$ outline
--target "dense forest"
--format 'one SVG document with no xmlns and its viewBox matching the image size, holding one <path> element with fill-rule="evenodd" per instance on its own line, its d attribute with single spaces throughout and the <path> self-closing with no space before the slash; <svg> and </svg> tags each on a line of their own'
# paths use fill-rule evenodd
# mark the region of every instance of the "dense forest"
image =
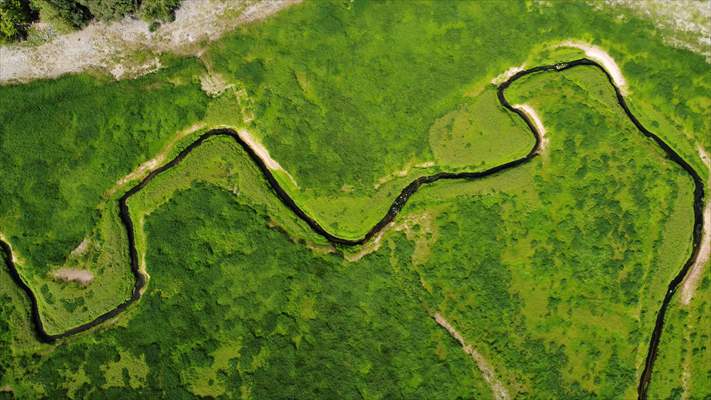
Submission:
<svg viewBox="0 0 711 400">
<path fill-rule="evenodd" d="M 160 23 L 173 20 L 175 11 L 180 6 L 181 0 L 0 0 L 0 43 L 24 39 L 32 22 L 42 19 L 44 21 L 53 21 L 72 28 L 81 28 L 94 19 L 101 20 L 115 20 L 129 15 L 142 18 L 153 23 L 153 27 Z"/>
</svg>

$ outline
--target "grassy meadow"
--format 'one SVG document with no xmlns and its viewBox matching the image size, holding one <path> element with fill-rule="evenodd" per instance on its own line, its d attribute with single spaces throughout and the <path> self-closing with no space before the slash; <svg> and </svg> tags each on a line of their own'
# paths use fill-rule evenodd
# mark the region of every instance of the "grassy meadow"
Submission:
<svg viewBox="0 0 711 400">
<path fill-rule="evenodd" d="M 622 112 L 605 77 L 596 68 L 580 67 L 568 71 L 536 74 L 518 81 L 505 92 L 511 104 L 528 104 L 538 112 L 547 130 L 548 146 L 530 163 L 476 182 L 441 182 L 421 189 L 378 240 L 350 250 L 329 245 L 280 203 L 244 151 L 229 138 L 212 138 L 129 200 L 142 266 L 151 277 L 143 298 L 126 312 L 98 328 L 49 346 L 33 338 L 27 299 L 3 270 L 0 278 L 0 398 L 275 398 L 492 398 L 491 388 L 475 362 L 433 317 L 440 312 L 487 361 L 512 398 L 634 398 L 655 317 L 667 285 L 691 252 L 692 184 L 688 176 L 636 130 Z M 401 189 L 415 177 L 446 171 L 479 171 L 524 156 L 535 142 L 523 121 L 500 106 L 491 80 L 514 65 L 532 66 L 582 57 L 581 51 L 551 48 L 563 40 L 576 39 L 600 45 L 616 59 L 629 84 L 629 102 L 636 115 L 706 177 L 696 146 L 711 150 L 708 65 L 701 56 L 666 45 L 650 23 L 576 2 L 557 2 L 554 7 L 534 2 L 383 2 L 305 1 L 261 22 L 247 25 L 211 44 L 200 58 L 163 57 L 164 69 L 133 80 L 115 81 L 94 72 L 0 88 L 0 232 L 12 245 L 21 274 L 38 295 L 43 323 L 54 334 L 91 320 L 127 299 L 132 287 L 125 233 L 118 220 L 117 200 L 138 178 L 130 173 L 151 158 L 165 163 L 210 127 L 247 127 L 286 170 L 276 176 L 301 206 L 333 234 L 357 239 L 381 218 Z M 709 269 L 691 304 L 671 306 L 649 398 L 701 398 L 709 391 L 707 366 Z M 91 270 L 95 279 L 88 285 L 59 281 L 51 275 L 61 267 Z M 217 97 L 200 88 L 206 73 L 235 85 Z"/>
</svg>

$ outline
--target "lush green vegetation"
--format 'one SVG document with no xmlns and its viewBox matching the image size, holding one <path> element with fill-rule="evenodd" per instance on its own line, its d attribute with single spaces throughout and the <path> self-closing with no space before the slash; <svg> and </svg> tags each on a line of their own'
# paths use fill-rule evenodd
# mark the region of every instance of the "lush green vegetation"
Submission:
<svg viewBox="0 0 711 400">
<path fill-rule="evenodd" d="M 145 296 L 119 326 L 74 339 L 30 364 L 28 351 L 13 357 L 8 380 L 22 398 L 42 389 L 51 396 L 87 397 L 97 393 L 125 398 L 148 396 L 190 397 L 197 395 L 226 396 L 247 393 L 253 398 L 324 397 L 455 397 L 490 396 L 490 392 L 461 349 L 430 317 L 439 310 L 491 363 L 509 391 L 518 396 L 572 398 L 629 396 L 634 390 L 659 299 L 652 294 L 660 293 L 685 254 L 690 232 L 690 182 L 683 172 L 637 133 L 613 101 L 613 93 L 602 76 L 589 67 L 535 76 L 511 88 L 512 100 L 533 104 L 549 127 L 550 145 L 534 163 L 481 182 L 441 183 L 415 197 L 378 251 L 351 264 L 337 256 L 310 249 L 290 239 L 308 236 L 269 193 L 265 184 L 231 140 L 216 138 L 197 149 L 180 166 L 161 176 L 129 204 L 135 213 L 147 215 L 143 247 L 152 280 Z M 224 189 L 194 182 L 214 182 Z"/>
<path fill-rule="evenodd" d="M 666 285 L 690 253 L 691 186 L 688 176 L 638 133 L 614 102 L 613 91 L 599 71 L 589 68 L 537 75 L 516 83 L 507 93 L 512 103 L 527 103 L 537 110 L 548 130 L 549 145 L 535 162 L 479 182 L 444 182 L 421 190 L 379 242 L 346 251 L 347 262 L 276 200 L 255 167 L 230 139 L 212 139 L 130 201 L 140 253 L 151 279 L 144 298 L 109 325 L 52 346 L 38 345 L 31 335 L 25 296 L 0 273 L 0 388 L 9 387 L 17 398 L 486 398 L 492 393 L 475 364 L 432 316 L 440 311 L 487 361 L 514 398 L 633 398 L 652 324 Z M 630 83 L 630 104 L 646 125 L 659 134 L 703 173 L 698 160 L 697 143 L 711 150 L 707 66 L 701 57 L 662 44 L 650 24 L 630 17 L 622 22 L 607 11 L 568 1 L 549 8 L 533 2 L 305 2 L 211 45 L 200 60 L 162 60 L 166 69 L 133 81 L 113 82 L 90 74 L 0 88 L 0 231 L 13 246 L 22 275 L 38 293 L 43 321 L 52 333 L 89 321 L 129 296 L 131 281 L 125 235 L 117 220 L 116 200 L 132 184 L 116 182 L 158 153 L 167 160 L 212 125 L 248 126 L 287 171 L 277 177 L 304 208 L 333 233 L 356 238 L 383 215 L 393 198 L 414 177 L 441 171 L 481 170 L 524 155 L 533 143 L 523 121 L 501 108 L 489 81 L 512 65 L 532 65 L 582 56 L 579 51 L 550 50 L 548 46 L 572 37 L 609 48 Z M 708 278 L 690 307 L 672 307 L 654 380 L 652 397 L 674 397 L 685 387 L 677 372 L 688 365 L 708 365 Z M 78 268 L 94 272 L 94 281 L 86 286 L 54 280 L 51 273 L 60 267 Z M 237 85 L 215 99 L 200 91 L 200 79 L 208 71 Z M 690 398 L 708 392 L 708 371 L 688 366 Z M 72 2 L 42 0 L 73 18 Z M 108 6 L 110 2 L 81 2 L 81 8 Z"/>
<path fill-rule="evenodd" d="M 692 300 L 688 306 L 676 301 L 671 304 L 667 324 L 660 348 L 650 391 L 651 399 L 681 399 L 685 396 L 689 399 L 706 399 L 711 391 L 711 350 L 708 346 L 711 342 L 711 275 L 708 270 L 711 265 L 707 264 L 704 277 L 701 281 Z"/>
<path fill-rule="evenodd" d="M 35 17 L 28 0 L 4 0 L 0 2 L 0 44 L 6 41 L 18 40 L 24 38 L 27 33 L 27 28 Z"/>
<path fill-rule="evenodd" d="M 604 398 L 633 397 L 657 309 L 666 285 L 688 253 L 691 219 L 691 182 L 679 167 L 665 159 L 655 146 L 638 134 L 613 101 L 613 94 L 604 78 L 587 67 L 562 73 L 533 76 L 511 88 L 511 101 L 533 104 L 548 128 L 549 146 L 534 164 L 479 183 L 439 184 L 411 206 L 423 213 L 438 213 L 438 238 L 427 261 L 413 264 L 435 308 L 452 317 L 461 329 L 494 364 L 523 397 L 585 398 L 594 396 Z M 469 214 L 472 208 L 485 210 L 487 216 Z M 430 205 L 437 198 L 442 212 Z"/>
<path fill-rule="evenodd" d="M 701 170 L 695 143 L 711 148 L 706 132 L 711 131 L 708 119 L 701 116 L 709 114 L 708 91 L 711 86 L 704 58 L 662 45 L 656 40 L 636 39 L 645 31 L 651 35 L 654 27 L 643 21 L 621 22 L 604 11 L 593 11 L 580 2 L 565 2 L 540 9 L 526 2 L 512 2 L 503 7 L 497 2 L 332 2 L 311 2 L 290 8 L 266 23 L 247 27 L 215 45 L 206 56 L 220 73 L 245 85 L 254 102 L 255 126 L 273 155 L 295 178 L 301 188 L 295 195 L 335 231 L 350 238 L 360 236 L 389 207 L 388 200 L 412 177 L 451 167 L 451 161 L 463 151 L 453 146 L 443 149 L 428 146 L 431 131 L 436 128 L 436 121 L 475 102 L 469 96 L 480 94 L 490 79 L 515 65 L 535 65 L 547 56 L 537 51 L 573 37 L 601 44 L 616 57 L 631 85 L 633 106 L 661 135 Z M 491 157 L 474 153 L 470 167 L 516 155 L 528 137 L 523 133 L 502 129 L 494 105 L 489 112 L 496 124 L 482 123 L 481 116 L 475 129 L 484 132 L 482 137 L 470 136 L 466 139 L 484 143 L 498 133 L 503 144 Z M 411 166 L 429 162 L 435 163 L 433 168 L 416 169 L 391 187 L 376 186 L 379 181 Z M 637 54 L 650 57 L 642 67 Z M 658 80 L 665 82 L 662 92 L 656 90 Z M 694 85 L 677 83 L 693 79 Z M 668 79 L 688 72 L 682 79 Z M 508 27 L 503 35 L 499 23 Z M 472 144 L 474 150 L 485 146 Z"/>
<path fill-rule="evenodd" d="M 175 19 L 175 10 L 179 8 L 182 0 L 1 0 L 0 5 L 0 43 L 20 40 L 26 38 L 31 23 L 39 19 L 52 24 L 60 30 L 81 28 L 88 24 L 92 19 L 105 20 L 116 20 L 128 15 L 141 17 L 154 23 L 153 27 L 162 22 L 168 22 Z"/>
<path fill-rule="evenodd" d="M 291 240 L 282 232 L 266 227 L 268 216 L 251 206 L 240 203 L 240 196 L 200 184 L 193 189 L 182 192 L 148 219 L 146 229 L 150 242 L 147 259 L 152 275 L 151 287 L 127 323 L 67 342 L 35 361 L 26 354 L 13 359 L 11 381 L 18 397 L 31 397 L 40 390 L 49 398 L 92 397 L 131 399 L 148 397 L 191 398 L 196 395 L 227 398 L 452 398 L 487 398 L 489 391 L 480 375 L 474 374 L 470 359 L 402 286 L 408 284 L 391 267 L 385 255 L 369 257 L 353 267 L 334 255 L 318 255 Z"/>
<path fill-rule="evenodd" d="M 38 82 L 22 86 L 3 87 L 0 99 L 1 141 L 0 154 L 3 164 L 0 175 L 0 227 L 16 252 L 23 275 L 38 291 L 51 329 L 59 331 L 86 321 L 88 316 L 77 312 L 86 308 L 89 315 L 97 315 L 113 307 L 130 292 L 126 291 L 133 284 L 123 259 L 114 256 L 126 251 L 116 217 L 116 195 L 107 193 L 117 180 L 160 150 L 164 142 L 186 126 L 204 117 L 207 112 L 207 99 L 191 77 L 200 71 L 196 64 L 183 62 L 150 78 L 111 84 L 86 76 L 78 76 L 50 82 Z M 95 280 L 87 289 L 56 281 L 50 277 L 52 271 L 61 266 L 87 268 L 94 271 Z M 86 238 L 93 244 L 85 254 L 70 255 Z"/>
</svg>

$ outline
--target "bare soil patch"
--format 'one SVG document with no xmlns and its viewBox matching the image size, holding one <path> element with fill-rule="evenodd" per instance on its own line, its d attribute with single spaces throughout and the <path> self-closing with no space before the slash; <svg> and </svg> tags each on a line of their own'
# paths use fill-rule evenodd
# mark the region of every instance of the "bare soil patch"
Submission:
<svg viewBox="0 0 711 400">
<path fill-rule="evenodd" d="M 246 129 L 241 129 L 237 132 L 240 138 L 249 145 L 249 146 L 265 164 L 271 171 L 281 171 L 291 180 L 294 185 L 298 186 L 298 184 L 294 178 L 275 160 L 271 157 L 267 149 Z"/>
<path fill-rule="evenodd" d="M 376 252 L 381 248 L 384 235 L 389 231 L 400 232 L 404 232 L 408 240 L 415 242 L 415 250 L 412 256 L 412 262 L 416 265 L 426 261 L 430 254 L 432 246 L 437 239 L 436 225 L 434 223 L 434 216 L 430 213 L 410 215 L 398 222 L 394 221 L 387 225 L 370 240 L 353 253 L 344 252 L 344 258 L 350 262 L 354 262 L 358 261 L 367 255 Z M 414 227 L 418 226 L 422 227 L 420 232 L 415 232 Z"/>
<path fill-rule="evenodd" d="M 226 80 L 220 74 L 213 72 L 203 74 L 200 78 L 201 89 L 209 96 L 214 98 L 218 97 L 226 91 L 234 86 L 234 84 L 228 84 Z"/>
<path fill-rule="evenodd" d="M 89 248 L 91 242 L 89 238 L 86 238 L 82 240 L 82 241 L 70 254 L 71 257 L 77 257 L 81 256 L 85 254 Z"/>
<path fill-rule="evenodd" d="M 4 235 L 1 231 L 0 233 L 0 240 L 1 240 L 9 245 L 11 249 L 11 256 L 13 263 L 18 264 L 27 264 L 26 260 L 21 256 L 17 250 L 17 249 L 13 248 L 12 244 L 10 242 Z"/>
<path fill-rule="evenodd" d="M 344 253 L 344 257 L 347 261 L 352 262 L 357 262 L 365 256 L 369 254 L 373 253 L 379 250 L 382 244 L 382 240 L 386 231 L 393 228 L 395 224 L 391 222 L 379 232 L 375 236 L 374 238 L 365 244 L 355 253 Z"/>
<path fill-rule="evenodd" d="M 67 282 L 75 282 L 79 283 L 83 286 L 86 286 L 92 282 L 94 278 L 93 272 L 87 270 L 70 268 L 60 268 L 52 273 L 52 276 L 57 279 Z"/>
<path fill-rule="evenodd" d="M 258 141 L 254 138 L 250 132 L 245 129 L 238 130 L 238 133 L 240 138 L 250 146 L 269 169 L 274 170 L 279 170 L 284 171 L 283 167 L 276 161 L 271 157 L 267 149 Z"/>
</svg>

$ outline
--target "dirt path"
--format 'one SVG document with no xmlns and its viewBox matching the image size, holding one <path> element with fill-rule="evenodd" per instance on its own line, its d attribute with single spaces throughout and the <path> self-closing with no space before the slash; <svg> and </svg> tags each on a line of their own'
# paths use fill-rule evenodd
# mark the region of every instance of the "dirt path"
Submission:
<svg viewBox="0 0 711 400">
<path fill-rule="evenodd" d="M 703 232 L 699 251 L 695 260 L 683 283 L 681 290 L 681 300 L 684 305 L 688 305 L 694 294 L 700 280 L 702 278 L 705 267 L 711 256 L 711 201 L 710 194 L 706 192 L 706 203 L 703 212 Z M 711 176 L 711 156 L 703 148 L 699 147 L 699 153 Z M 711 189 L 711 179 L 710 177 L 706 187 Z"/>
<path fill-rule="evenodd" d="M 500 400 L 506 400 L 510 399 L 510 395 L 505 387 L 497 378 L 494 372 L 493 368 L 487 360 L 470 345 L 466 343 L 462 336 L 438 311 L 434 316 L 437 323 L 448 331 L 448 333 L 462 345 L 464 351 L 471 356 L 486 381 L 490 386 L 495 399 Z"/>
<path fill-rule="evenodd" d="M 93 22 L 80 31 L 56 36 L 40 46 L 20 45 L 0 46 L 0 83 L 23 82 L 43 78 L 54 78 L 64 74 L 97 68 L 110 73 L 117 79 L 139 76 L 160 68 L 159 53 L 170 52 L 187 55 L 199 55 L 205 42 L 214 41 L 227 32 L 234 30 L 236 26 L 265 18 L 300 0 L 185 0 L 177 11 L 175 21 L 164 24 L 154 32 L 150 32 L 147 22 L 129 18 L 114 22 Z M 150 52 L 150 57 L 145 56 L 146 52 Z"/>
<path fill-rule="evenodd" d="M 687 400 L 689 396 L 690 387 L 689 382 L 690 382 L 691 374 L 690 355 L 693 350 L 694 349 L 688 348 L 687 352 L 682 358 L 682 370 L 681 381 L 682 389 L 681 400 Z M 689 339 L 690 330 L 686 328 L 684 332 L 686 341 L 690 343 L 690 337 Z"/>
</svg>

